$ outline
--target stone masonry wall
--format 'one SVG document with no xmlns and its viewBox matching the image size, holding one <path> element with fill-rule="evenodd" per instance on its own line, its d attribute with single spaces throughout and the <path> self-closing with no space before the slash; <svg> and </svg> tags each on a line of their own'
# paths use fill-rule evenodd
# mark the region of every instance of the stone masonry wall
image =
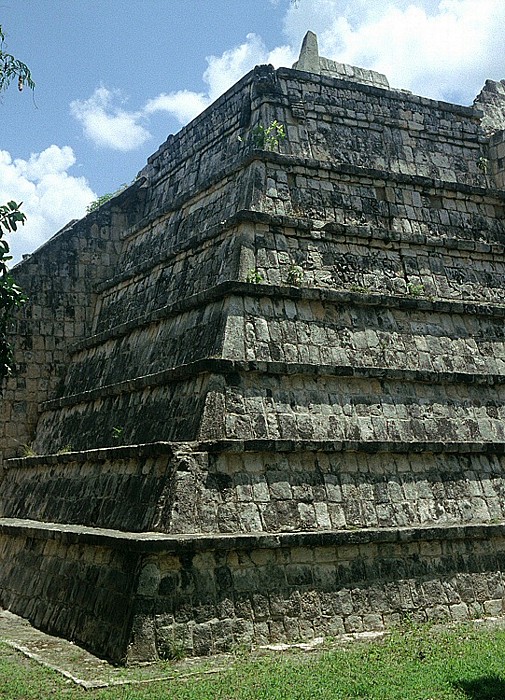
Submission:
<svg viewBox="0 0 505 700">
<path fill-rule="evenodd" d="M 225 437 L 232 439 L 271 439 L 390 440 L 501 441 L 505 439 L 505 386 L 501 381 L 490 387 L 485 380 L 481 383 L 467 382 L 453 378 L 441 380 L 436 376 L 421 373 L 415 377 L 391 373 L 386 370 L 357 372 L 332 372 L 330 368 L 308 369 L 286 377 L 280 367 L 257 374 L 250 372 L 238 381 L 229 381 L 225 391 Z"/>
<path fill-rule="evenodd" d="M 480 187 L 453 185 L 449 186 L 428 178 L 390 175 L 378 170 L 330 166 L 320 161 L 302 161 L 275 155 L 268 164 L 257 163 L 257 181 L 258 191 L 254 193 L 254 208 L 268 213 L 313 219 L 319 229 L 325 223 L 342 224 L 369 227 L 369 239 L 375 236 L 393 239 L 402 234 L 406 238 L 418 235 L 425 236 L 429 242 L 441 244 L 448 239 L 463 239 L 486 243 L 504 243 L 503 215 L 505 202 L 503 193 L 496 191 L 489 192 Z"/>
<path fill-rule="evenodd" d="M 373 629 L 381 630 L 408 617 L 420 621 L 463 620 L 487 614 L 496 616 L 503 612 L 503 560 L 505 549 L 502 525 L 348 532 L 232 537 L 225 541 L 210 537 L 183 541 L 164 537 L 120 536 L 113 531 L 68 527 L 65 532 L 53 527 L 22 527 L 20 521 L 1 522 L 0 549 L 9 548 L 8 568 L 3 571 L 2 605 L 29 616 L 40 628 L 64 634 L 85 646 L 100 647 L 102 654 L 116 662 L 166 658 L 175 644 L 181 643 L 187 653 L 199 655 L 231 650 L 235 645 L 278 642 Z M 52 574 L 58 570 L 58 584 Z"/>
<path fill-rule="evenodd" d="M 251 268 L 271 284 L 289 283 L 289 270 L 294 266 L 303 267 L 304 284 L 374 291 L 377 287 L 397 295 L 419 288 L 424 295 L 499 300 L 503 283 L 503 266 L 496 243 L 505 237 L 500 223 L 504 200 L 483 190 L 486 178 L 472 157 L 482 151 L 476 112 L 399 93 L 318 76 L 315 81 L 295 71 L 258 69 L 153 156 L 143 174 L 150 181 L 142 220 L 123 230 L 123 248 L 119 262 L 122 272 L 100 287 L 100 299 L 94 329 L 106 341 L 105 331 L 137 321 L 145 328 L 144 316 L 246 273 L 243 250 L 254 251 Z M 111 343 L 85 351 L 62 390 L 63 395 L 96 390 L 100 386 L 120 383 L 122 369 L 131 366 L 130 377 L 165 371 L 179 361 L 168 351 L 164 359 L 146 363 L 142 345 L 155 328 L 146 332 L 135 332 L 117 344 L 116 356 L 108 354 Z M 240 231 L 224 223 L 242 206 L 295 217 L 304 216 L 307 224 L 290 229 L 286 218 L 283 232 L 272 228 L 266 236 L 260 230 L 243 245 L 236 235 Z M 288 124 L 288 140 L 280 146 L 286 155 L 254 156 L 253 124 L 274 115 Z M 349 128 L 356 137 L 365 118 L 370 138 L 376 133 L 381 143 L 402 143 L 387 162 L 373 160 L 372 144 L 361 140 L 359 151 L 372 157 L 368 162 L 353 162 L 356 145 L 351 139 L 345 147 L 338 140 Z M 183 318 L 177 325 L 172 316 L 170 331 L 157 324 L 160 341 L 178 334 L 177 327 L 198 339 L 203 331 L 201 325 L 193 331 Z M 426 139 L 431 145 L 426 151 L 431 170 L 415 159 L 423 151 L 416 139 Z M 435 238 L 441 235 L 452 241 L 451 260 Z M 157 436 L 149 430 L 149 439 L 173 439 L 177 433 L 170 428 Z M 250 105 L 249 122 L 238 107 L 240 94 Z M 221 117 L 219 140 L 211 137 L 217 112 Z M 468 252 L 481 258 L 481 265 L 467 268 Z M 363 112 L 360 105 L 373 99 L 375 112 Z M 431 236 L 433 249 L 420 256 L 421 247 Z M 196 152 L 187 146 L 200 128 Z M 336 161 L 332 149 L 335 143 L 345 160 Z M 61 438 L 70 431 L 64 428 L 54 443 L 61 450 Z M 118 358 L 112 373 L 107 368 L 109 360 Z M 40 424 L 44 433 L 49 422 L 46 416 Z M 397 178 L 399 187 L 391 187 L 390 177 Z M 442 188 L 437 178 L 454 184 Z M 132 411 L 119 410 L 123 421 Z M 49 434 L 36 445 L 48 444 Z M 473 247 L 466 244 L 465 237 L 473 239 Z M 102 355 L 94 365 L 91 356 Z M 232 171 L 225 174 L 223 163 Z"/>
<path fill-rule="evenodd" d="M 468 445 L 462 444 L 451 453 L 447 447 L 427 444 L 421 453 L 412 453 L 412 444 L 404 443 L 403 451 L 383 443 L 374 453 L 362 443 L 346 445 L 328 442 L 323 450 L 311 450 L 310 443 L 269 442 L 263 444 L 272 450 L 262 452 L 259 440 L 254 451 L 240 451 L 231 443 L 228 451 L 221 454 L 197 454 L 187 456 L 184 469 L 175 472 L 173 505 L 170 522 L 161 528 L 170 533 L 296 532 L 337 530 L 358 528 L 445 525 L 462 523 L 495 522 L 503 519 L 504 463 L 502 454 L 480 454 L 476 444 L 473 453 Z"/>
<path fill-rule="evenodd" d="M 174 474 L 179 466 L 182 470 L 181 458 L 177 458 L 176 448 L 166 444 L 156 446 L 132 447 L 121 447 L 41 457 L 33 457 L 10 460 L 3 482 L 0 497 L 0 515 L 5 518 L 24 518 L 41 522 L 76 524 L 127 531 L 148 531 L 159 529 L 159 523 L 170 523 L 174 493 Z"/>
<path fill-rule="evenodd" d="M 117 296 L 123 286 L 114 283 L 103 292 L 102 315 L 116 325 L 77 347 L 64 387 L 63 395 L 97 391 L 99 387 L 119 385 L 112 393 L 125 393 L 129 387 L 125 382 L 221 354 L 236 359 L 371 366 L 500 374 L 501 363 L 501 332 L 499 308 L 471 309 L 471 318 L 466 307 L 432 300 L 437 298 L 500 302 L 505 284 L 501 244 L 454 240 L 443 245 L 420 234 L 401 234 L 392 242 L 383 232 L 362 226 L 332 224 L 318 229 L 301 220 L 260 215 L 257 222 L 223 228 L 214 244 L 221 240 L 226 254 L 221 273 L 216 274 L 215 251 L 207 242 L 205 257 L 194 260 L 185 252 L 171 268 L 149 268 L 134 285 L 123 284 L 128 296 Z M 168 280 L 203 280 L 195 295 L 184 302 L 174 294 L 165 293 L 160 273 Z M 242 292 L 255 295 L 233 300 L 229 295 L 234 288 L 225 286 L 229 277 L 247 276 L 251 270 L 269 282 L 269 286 L 242 285 Z M 336 311 L 334 303 L 344 300 L 339 291 L 332 297 L 305 290 L 295 293 L 274 285 L 281 283 L 351 291 L 344 301 L 354 309 Z M 177 432 L 164 430 L 159 436 L 150 431 L 148 439 L 175 439 Z M 214 294 L 205 305 L 203 291 L 214 282 Z M 301 279 L 294 281 L 289 278 L 294 266 L 300 270 Z M 377 315 L 376 305 L 390 309 Z M 185 431 L 183 439 L 196 439 Z M 89 403 L 94 394 L 81 397 Z M 399 293 L 406 297 L 401 303 Z"/>
<path fill-rule="evenodd" d="M 436 101 L 402 92 L 282 68 L 277 71 L 260 65 L 175 136 L 171 136 L 149 160 L 141 175 L 150 179 L 152 189 L 146 202 L 146 211 L 155 213 L 177 201 L 179 195 L 191 193 L 208 186 L 210 176 L 221 176 L 235 164 L 237 157 L 255 144 L 252 132 L 259 118 L 270 122 L 274 117 L 287 125 L 288 134 L 282 150 L 292 155 L 373 168 L 390 172 L 424 176 L 452 182 L 487 185 L 478 161 L 485 141 L 479 129 L 481 114 L 478 110 Z"/>
<path fill-rule="evenodd" d="M 478 164 L 484 142 L 480 131 L 480 113 L 472 108 L 461 107 L 408 94 L 400 91 L 388 90 L 322 76 L 309 75 L 281 68 L 271 79 L 276 108 L 272 104 L 271 115 L 288 125 L 288 153 L 335 163 L 344 163 L 397 173 L 424 176 L 444 181 L 487 185 Z"/>
<path fill-rule="evenodd" d="M 256 441 L 254 449 L 240 449 L 240 444 L 231 441 L 220 454 L 212 445 L 177 445 L 161 444 L 136 447 L 120 447 L 76 453 L 11 460 L 5 476 L 0 499 L 0 515 L 4 518 L 24 518 L 44 522 L 61 522 L 136 532 L 158 531 L 175 534 L 189 534 L 328 531 L 376 527 L 404 527 L 497 522 L 505 517 L 503 498 L 505 492 L 504 457 L 498 449 L 475 443 L 446 446 L 440 443 L 427 443 L 417 452 L 412 452 L 412 443 L 378 443 L 374 449 L 364 443 L 341 443 L 328 441 L 316 448 L 316 443 L 287 441 Z"/>
<path fill-rule="evenodd" d="M 134 631 L 129 658 L 135 658 L 136 646 L 152 657 L 169 655 L 174 643 L 183 646 L 187 653 L 201 655 L 226 651 L 234 646 L 288 641 L 367 630 L 382 630 L 407 618 L 417 621 L 460 621 L 482 616 L 503 614 L 503 573 L 504 542 L 502 534 L 491 535 L 477 526 L 474 531 L 470 528 L 370 532 L 359 534 L 344 533 L 285 536 L 269 545 L 254 537 L 249 542 L 231 541 L 224 547 L 213 548 L 211 543 L 184 551 L 146 557 L 140 577 L 146 584 L 139 588 L 137 617 L 144 620 Z"/>
<path fill-rule="evenodd" d="M 501 130 L 494 134 L 491 138 L 489 152 L 489 162 L 486 167 L 490 171 L 497 186 L 501 189 L 505 189 L 505 131 Z"/>
<path fill-rule="evenodd" d="M 374 292 L 444 299 L 467 299 L 500 302 L 505 281 L 503 257 L 503 243 L 488 242 L 485 238 L 487 231 L 478 239 L 454 240 L 440 240 L 422 235 L 393 235 L 388 231 L 365 226 L 329 224 L 318 228 L 297 219 L 283 218 L 286 225 L 281 230 L 278 224 L 267 220 L 263 226 L 258 225 L 254 242 L 255 256 L 251 261 L 265 282 L 270 284 L 341 289 L 364 293 Z M 291 277 L 294 267 L 299 267 L 299 277 Z"/>
<path fill-rule="evenodd" d="M 219 236 L 172 256 L 136 275 L 120 281 L 113 280 L 102 292 L 100 306 L 95 321 L 94 331 L 98 333 L 108 330 L 120 322 L 125 323 L 132 320 L 145 318 L 149 313 L 202 292 L 217 284 L 236 278 L 238 265 L 238 255 L 240 251 L 236 238 L 237 232 L 234 227 Z"/>
<path fill-rule="evenodd" d="M 502 379 L 468 374 L 441 377 L 439 372 L 337 368 L 329 366 L 299 365 L 286 377 L 283 363 L 271 363 L 260 366 L 223 365 L 224 372 L 212 372 L 212 360 L 208 369 L 193 380 L 179 380 L 176 375 L 163 377 L 157 375 L 98 390 L 90 395 L 46 404 L 32 448 L 39 454 L 112 445 L 116 429 L 120 430 L 124 440 L 133 444 L 158 440 L 231 439 L 259 439 L 384 440 L 429 440 L 476 441 L 504 439 L 504 391 Z"/>
<path fill-rule="evenodd" d="M 123 233 L 124 251 L 119 279 L 131 278 L 139 268 L 144 271 L 149 267 L 161 262 L 170 262 L 177 255 L 189 250 L 191 255 L 203 254 L 195 250 L 195 246 L 202 246 L 205 250 L 205 244 L 221 232 L 223 222 L 232 217 L 239 211 L 247 206 L 250 176 L 249 169 L 241 167 L 246 164 L 247 158 L 237 156 L 232 171 L 222 175 L 222 179 L 216 183 L 211 180 L 195 191 L 189 190 L 180 201 L 172 204 L 173 208 L 167 211 L 163 208 L 153 212 L 151 216 L 141 221 L 138 226 L 126 229 Z"/>
<path fill-rule="evenodd" d="M 167 318 L 136 327 L 128 333 L 111 335 L 105 342 L 83 343 L 80 348 L 72 354 L 72 362 L 65 380 L 65 395 L 71 395 L 122 382 L 201 360 L 218 355 L 222 345 L 226 322 L 226 317 L 223 307 L 223 301 L 219 301 L 214 304 L 203 305 L 178 315 L 174 319 L 174 314 L 167 314 Z"/>
<path fill-rule="evenodd" d="M 473 308 L 466 302 L 439 302 L 422 298 L 281 288 L 243 284 L 225 302 L 186 314 L 148 325 L 77 351 L 66 383 L 67 397 L 47 403 L 39 424 L 37 451 L 58 451 L 68 445 L 85 449 L 113 444 L 114 427 L 124 430 L 123 439 L 138 443 L 159 440 L 193 440 L 205 435 L 198 422 L 215 410 L 213 438 L 293 438 L 298 430 L 302 437 L 326 439 L 434 439 L 437 435 L 456 440 L 490 439 L 502 435 L 502 307 Z M 181 356 L 179 338 L 202 338 L 206 328 L 213 327 L 215 345 L 191 346 Z M 209 376 L 220 399 L 214 410 L 202 395 L 194 405 L 199 391 L 210 391 Z M 234 363 L 208 359 L 218 348 Z M 184 380 L 194 372 L 201 374 L 197 383 Z M 98 428 L 95 414 L 98 409 L 102 417 Z M 178 369 L 178 361 L 192 361 Z M 375 392 L 375 401 L 370 402 L 371 387 Z M 284 377 L 287 362 L 290 376 Z M 237 296 L 240 288 L 248 295 Z"/>
<path fill-rule="evenodd" d="M 110 276 L 116 265 L 119 248 L 119 232 L 129 218 L 112 203 L 61 232 L 33 255 L 14 268 L 13 275 L 29 299 L 22 309 L 12 333 L 16 374 L 6 382 L 0 410 L 0 460 L 17 454 L 32 441 L 40 403 L 53 395 L 63 378 L 68 365 L 68 345 L 86 336 L 91 325 L 96 299 L 94 285 Z M 130 199 L 138 196 L 138 185 L 121 195 L 130 201 L 130 222 L 135 218 L 135 203 Z"/>
<path fill-rule="evenodd" d="M 245 338 L 245 360 L 266 362 L 285 362 L 317 365 L 359 367 L 394 367 L 401 370 L 420 370 L 502 375 L 505 365 L 503 342 L 504 331 L 503 320 L 505 312 L 501 305 L 481 307 L 458 301 L 448 302 L 435 301 L 425 296 L 400 297 L 362 292 L 345 292 L 292 289 L 282 296 L 263 285 L 255 293 L 237 299 L 235 303 L 234 330 Z M 355 283 L 365 283 L 367 279 L 354 277 Z"/>
<path fill-rule="evenodd" d="M 165 440 L 194 440 L 204 416 L 209 389 L 212 385 L 212 374 L 198 372 L 192 377 L 188 377 L 188 372 L 183 373 L 182 378 L 169 372 L 167 376 L 141 377 L 134 381 L 94 391 L 75 400 L 71 398 L 68 402 L 56 400 L 46 405 L 38 424 L 37 435 L 31 446 L 35 454 L 52 454 L 62 451 L 84 450 L 115 445 L 118 429 L 123 442 L 134 445 L 158 440 L 163 435 Z"/>
<path fill-rule="evenodd" d="M 30 529 L 2 524 L 0 528 L 0 558 L 2 562 L 2 589 L 0 593 L 0 605 L 5 608 L 28 619 L 36 626 L 50 633 L 63 636 L 93 650 L 100 649 L 101 655 L 116 662 L 124 661 L 130 630 L 129 619 L 138 558 L 135 553 L 112 548 L 92 535 L 79 539 L 68 532 L 62 536 L 58 530 Z"/>
<path fill-rule="evenodd" d="M 328 266 L 327 285 L 333 284 L 338 270 L 343 285 L 363 291 L 346 293 L 337 292 L 327 298 L 315 292 L 279 294 L 267 286 L 252 290 L 245 284 L 242 291 L 254 291 L 254 296 L 235 296 L 178 315 L 152 321 L 128 331 L 128 327 L 101 340 L 86 343 L 72 354 L 73 361 L 65 381 L 65 394 L 69 395 L 149 374 L 216 355 L 226 334 L 223 356 L 237 359 L 291 362 L 308 364 L 388 367 L 473 373 L 501 374 L 503 369 L 503 314 L 498 306 L 487 308 L 477 315 L 468 315 L 468 307 L 460 303 L 434 302 L 427 296 L 436 284 L 440 289 L 445 279 L 440 276 L 431 277 L 418 258 L 410 267 L 411 277 L 392 276 L 396 286 L 422 284 L 422 291 L 405 299 L 370 293 L 367 283 L 387 290 L 387 277 L 381 277 L 377 258 L 369 254 L 376 268 L 367 267 L 357 252 L 363 252 L 356 245 L 355 252 L 342 257 L 341 266 Z M 267 249 L 258 253 L 259 268 L 282 277 L 282 254 L 277 241 L 275 250 Z M 317 240 L 304 254 L 305 263 L 319 255 L 320 244 Z M 470 297 L 471 285 L 453 284 L 454 295 Z M 494 290 L 483 285 L 478 287 L 482 298 Z M 432 258 L 426 255 L 426 265 L 434 265 Z M 489 283 L 491 275 L 487 272 L 482 281 Z M 272 256 L 278 257 L 280 265 L 276 268 Z M 268 262 L 262 263 L 262 255 L 271 256 Z M 495 299 L 501 290 L 497 283 Z M 289 268 L 285 266 L 285 276 L 289 277 Z M 462 264 L 460 270 L 472 270 Z M 451 293 L 446 282 L 446 295 Z"/>
<path fill-rule="evenodd" d="M 25 442 L 37 456 L 7 460 L 0 489 L 0 604 L 115 661 L 163 658 L 180 642 L 188 653 L 205 654 L 228 650 L 237 644 L 287 641 L 346 631 L 380 630 L 408 615 L 420 620 L 459 620 L 503 613 L 505 389 L 504 375 L 505 207 L 502 172 L 502 132 L 484 133 L 479 111 L 343 79 L 263 66 L 255 69 L 154 154 L 133 185 L 97 212 L 59 234 L 15 271 L 31 298 L 18 325 L 17 362 L 27 364 L 8 385 L 0 437 L 8 437 L 5 455 L 12 457 Z M 257 134 L 275 119 L 285 126 L 287 137 L 269 150 Z"/>
</svg>

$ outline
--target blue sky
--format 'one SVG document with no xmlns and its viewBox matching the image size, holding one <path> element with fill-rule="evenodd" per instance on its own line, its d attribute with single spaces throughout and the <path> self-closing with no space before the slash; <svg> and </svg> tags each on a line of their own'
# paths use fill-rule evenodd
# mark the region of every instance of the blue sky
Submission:
<svg viewBox="0 0 505 700">
<path fill-rule="evenodd" d="M 29 65 L 36 83 L 34 98 L 27 90 L 19 94 L 14 86 L 3 96 L 0 106 L 0 203 L 9 199 L 22 200 L 29 221 L 9 240 L 16 260 L 37 247 L 71 219 L 83 216 L 90 201 L 133 180 L 146 161 L 169 134 L 173 134 L 258 62 L 290 66 L 297 56 L 303 36 L 309 28 L 318 34 L 321 55 L 384 72 L 393 86 L 438 99 L 470 104 L 488 78 L 505 79 L 504 0 L 0 0 L 0 22 L 8 38 L 4 48 Z"/>
</svg>

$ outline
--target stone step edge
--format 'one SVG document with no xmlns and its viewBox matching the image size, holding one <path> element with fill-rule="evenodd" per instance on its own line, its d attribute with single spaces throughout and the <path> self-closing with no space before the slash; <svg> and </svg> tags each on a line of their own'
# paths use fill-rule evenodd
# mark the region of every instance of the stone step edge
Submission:
<svg viewBox="0 0 505 700">
<path fill-rule="evenodd" d="M 206 190 L 259 160 L 266 163 L 273 163 L 287 168 L 298 167 L 314 170 L 326 170 L 338 175 L 353 176 L 359 179 L 370 178 L 400 185 L 411 185 L 425 189 L 450 191 L 489 200 L 493 199 L 501 201 L 505 200 L 505 192 L 499 189 L 442 180 L 421 175 L 413 175 L 344 163 L 338 163 L 295 155 L 278 153 L 255 148 L 248 149 L 229 160 L 223 167 L 204 180 L 193 186 L 123 232 L 122 240 L 133 237 L 159 220 L 178 210 L 185 204 Z M 165 173 L 163 177 L 167 178 L 170 173 Z M 158 185 L 163 178 L 155 181 Z"/>
<path fill-rule="evenodd" d="M 498 318 L 505 318 L 505 304 L 498 304 L 487 302 L 439 299 L 418 295 L 397 295 L 369 292 L 362 292 L 315 287 L 299 287 L 282 285 L 257 284 L 236 280 L 228 280 L 177 302 L 160 308 L 88 337 L 69 346 L 69 352 L 73 354 L 101 344 L 111 339 L 123 337 L 135 330 L 186 312 L 232 297 L 272 297 L 296 301 L 317 301 L 343 305 L 382 307 L 410 311 L 417 311 L 447 314 L 469 315 Z"/>
<path fill-rule="evenodd" d="M 143 376 L 130 379 L 43 402 L 40 406 L 40 412 L 57 410 L 65 407 L 88 403 L 108 397 L 138 392 L 150 387 L 156 387 L 171 383 L 187 381 L 201 374 L 224 376 L 232 384 L 238 384 L 242 375 L 254 373 L 272 376 L 289 377 L 299 375 L 319 378 L 372 379 L 431 384 L 475 384 L 481 386 L 492 386 L 505 384 L 505 374 L 470 373 L 427 370 L 416 370 L 384 367 L 339 365 L 326 365 L 269 361 L 248 361 L 207 358 L 190 363 Z"/>
<path fill-rule="evenodd" d="M 260 101 L 256 109 L 260 109 L 262 105 L 270 102 L 273 94 L 277 103 L 280 99 L 284 107 L 292 108 L 298 104 L 298 99 L 286 94 L 279 94 L 277 76 L 298 82 L 318 83 L 334 89 L 342 88 L 379 96 L 385 96 L 389 99 L 423 105 L 468 118 L 478 124 L 483 112 L 474 106 L 468 107 L 415 95 L 407 91 L 393 88 L 382 88 L 347 79 L 343 76 L 336 77 L 325 75 L 308 74 L 291 68 L 280 68 L 276 70 L 271 66 L 256 66 L 239 81 L 176 135 L 170 135 L 167 139 L 148 160 L 148 164 L 152 164 L 178 141 L 189 128 L 197 126 L 229 99 L 232 94 L 238 94 L 247 87 L 251 91 L 255 101 Z M 178 158 L 169 164 L 168 173 L 178 172 L 185 160 Z M 473 141 L 476 136 L 463 128 L 462 139 Z M 151 178 L 156 185 L 166 177 L 165 171 Z M 486 142 L 483 137 L 477 137 L 478 142 Z M 258 80 L 262 87 L 258 93 Z M 230 160 L 226 164 L 230 169 L 231 165 Z M 145 174 L 145 168 L 140 174 Z M 191 153 L 194 157 L 196 152 Z M 267 88 L 272 88 L 273 92 Z"/>
<path fill-rule="evenodd" d="M 13 518 L 0 518 L 0 535 L 28 537 L 41 540 L 53 540 L 69 545 L 78 544 L 113 548 L 138 553 L 147 553 L 159 551 L 174 552 L 194 552 L 216 550 L 256 549 L 353 546 L 370 543 L 407 545 L 416 542 L 433 542 L 467 540 L 486 540 L 505 537 L 505 522 L 486 524 L 456 525 L 439 525 L 393 528 L 363 528 L 347 530 L 328 530 L 316 532 L 252 533 L 242 534 L 189 534 L 173 535 L 156 532 L 131 532 L 85 526 L 51 523 Z"/>
<path fill-rule="evenodd" d="M 505 200 L 505 192 L 501 189 L 477 185 L 472 185 L 454 181 L 443 180 L 423 175 L 415 175 L 360 166 L 348 163 L 336 162 L 329 160 L 321 160 L 313 158 L 270 151 L 253 151 L 250 156 L 251 159 L 258 158 L 278 165 L 291 166 L 330 171 L 340 175 L 356 176 L 362 178 L 371 178 L 375 180 L 385 180 L 399 184 L 414 185 L 426 189 L 444 190 L 471 196 L 477 196 L 486 199 L 496 199 L 500 201 Z"/>
<path fill-rule="evenodd" d="M 492 455 L 505 455 L 505 442 L 471 442 L 389 441 L 352 441 L 264 439 L 236 440 L 220 440 L 185 442 L 169 442 L 161 441 L 132 445 L 113 446 L 80 451 L 12 458 L 4 461 L 3 466 L 4 470 L 74 463 L 150 458 L 166 455 L 170 458 L 179 455 L 204 452 L 215 454 L 227 453 L 232 454 L 257 453 L 318 452 L 331 453 L 350 452 L 370 454 L 384 453 L 393 454 L 412 454 L 427 453 L 431 454 Z"/>
<path fill-rule="evenodd" d="M 407 233 L 388 228 L 384 229 L 377 226 L 358 224 L 328 222 L 322 226 L 311 218 L 272 214 L 243 208 L 223 222 L 215 224 L 205 231 L 184 241 L 177 247 L 160 253 L 96 285 L 95 290 L 100 293 L 114 287 L 119 284 L 152 271 L 156 266 L 167 262 L 181 254 L 199 249 L 204 245 L 242 223 L 258 223 L 295 230 L 299 238 L 313 238 L 315 232 L 318 239 L 329 240 L 344 236 L 350 239 L 364 239 L 368 242 L 373 241 L 423 247 L 435 252 L 440 251 L 444 253 L 448 250 L 456 250 L 476 253 L 482 255 L 502 255 L 505 248 L 504 244 L 495 242 L 488 243 L 470 238 L 459 239 L 438 234 L 431 236 L 419 233 Z M 449 226 L 449 230 L 455 229 Z M 444 225 L 440 224 L 442 230 Z"/>
<path fill-rule="evenodd" d="M 480 110 L 474 106 L 464 106 L 414 94 L 408 91 L 391 87 L 382 87 L 361 83 L 354 79 L 347 78 L 343 76 L 335 76 L 324 74 L 315 74 L 283 66 L 276 69 L 269 65 L 270 73 L 275 73 L 280 77 L 302 82 L 320 84 L 325 86 L 338 88 L 343 87 L 368 94 L 372 94 L 381 97 L 386 96 L 390 99 L 428 107 L 471 118 L 475 121 L 480 120 Z M 262 70 L 268 66 L 261 66 Z"/>
</svg>

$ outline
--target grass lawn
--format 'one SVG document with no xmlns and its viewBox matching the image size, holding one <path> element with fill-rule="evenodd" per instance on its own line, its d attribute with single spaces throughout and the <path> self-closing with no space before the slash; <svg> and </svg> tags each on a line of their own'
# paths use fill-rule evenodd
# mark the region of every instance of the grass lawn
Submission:
<svg viewBox="0 0 505 700">
<path fill-rule="evenodd" d="M 62 699 L 111 700 L 152 700 L 173 698 L 179 700 L 357 700 L 505 700 L 505 629 L 477 627 L 468 624 L 441 630 L 426 626 L 411 626 L 395 631 L 381 642 L 357 642 L 341 647 L 337 646 L 308 654 L 278 653 L 260 657 L 237 656 L 232 668 L 219 674 L 175 681 L 93 690 L 81 689 L 55 672 L 43 668 L 4 645 L 0 645 L 0 700 L 58 700 Z"/>
</svg>

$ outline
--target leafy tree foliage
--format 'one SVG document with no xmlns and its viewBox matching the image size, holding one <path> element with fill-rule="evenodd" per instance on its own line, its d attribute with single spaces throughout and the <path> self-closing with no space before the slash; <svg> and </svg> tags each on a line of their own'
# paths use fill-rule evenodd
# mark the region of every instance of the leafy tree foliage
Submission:
<svg viewBox="0 0 505 700">
<path fill-rule="evenodd" d="M 124 182 L 118 189 L 113 192 L 102 195 L 97 199 L 93 201 L 88 205 L 87 210 L 87 214 L 97 210 L 104 204 L 124 190 L 129 186 Z"/>
<path fill-rule="evenodd" d="M 11 371 L 12 365 L 12 350 L 8 338 L 8 332 L 13 316 L 14 310 L 26 300 L 21 290 L 15 283 L 7 264 L 13 257 L 9 255 L 10 247 L 4 237 L 6 233 L 15 232 L 19 224 L 24 224 L 26 217 L 20 210 L 21 205 L 12 200 L 4 205 L 0 205 L 0 387 L 3 380 Z M 30 72 L 26 65 L 4 50 L 5 35 L 0 24 L 0 94 L 6 90 L 14 80 L 17 80 L 18 89 L 22 90 L 25 84 L 33 91 L 35 85 Z"/>
<path fill-rule="evenodd" d="M 0 93 L 4 92 L 9 86 L 13 80 L 17 80 L 18 89 L 21 91 L 26 84 L 32 91 L 35 85 L 28 67 L 22 62 L 17 59 L 12 55 L 6 52 L 4 48 L 5 44 L 5 35 L 0 24 Z"/>
<path fill-rule="evenodd" d="M 20 204 L 10 200 L 6 205 L 0 205 L 0 380 L 4 379 L 11 371 L 12 359 L 12 349 L 8 341 L 8 332 L 14 310 L 26 300 L 20 288 L 14 281 L 7 267 L 7 262 L 11 260 L 8 242 L 2 237 L 6 233 L 16 231 L 18 224 L 23 224 L 26 218 L 20 210 Z"/>
</svg>

